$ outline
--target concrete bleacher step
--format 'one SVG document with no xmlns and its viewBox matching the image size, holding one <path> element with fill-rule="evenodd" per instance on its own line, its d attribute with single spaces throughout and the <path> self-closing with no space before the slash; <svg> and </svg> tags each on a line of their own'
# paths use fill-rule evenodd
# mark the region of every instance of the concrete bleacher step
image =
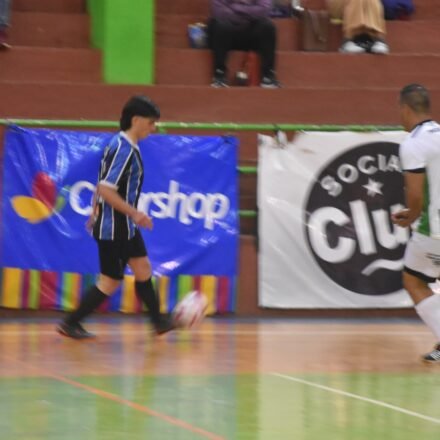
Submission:
<svg viewBox="0 0 440 440">
<path fill-rule="evenodd" d="M 157 14 L 197 14 L 206 17 L 209 15 L 209 0 L 158 0 L 156 6 Z M 416 12 L 412 18 L 413 20 L 426 19 L 440 19 L 440 3 L 436 0 L 415 0 Z M 304 0 L 302 3 L 311 9 L 321 9 L 325 8 L 325 0 Z"/>
<path fill-rule="evenodd" d="M 240 178 L 240 186 L 239 190 L 240 198 L 239 203 L 240 201 L 240 209 L 243 210 L 255 210 L 257 206 L 256 196 L 255 191 L 256 184 L 254 182 L 254 187 L 251 189 L 249 189 L 249 193 L 246 195 L 242 195 L 244 194 L 241 188 L 241 184 L 242 178 Z"/>
<path fill-rule="evenodd" d="M 90 20 L 88 14 L 70 13 L 25 12 L 14 11 L 12 15 L 12 19 L 10 31 L 10 41 L 13 46 L 65 47 L 86 48 L 89 47 Z"/>
<path fill-rule="evenodd" d="M 240 246 L 243 246 L 242 245 L 242 241 L 244 236 L 252 236 L 256 237 L 257 235 L 257 219 L 254 217 L 241 217 L 239 218 L 240 240 Z M 242 252 L 242 248 L 240 247 L 240 252 Z M 249 265 L 246 267 L 249 268 Z"/>
<path fill-rule="evenodd" d="M 407 83 L 414 82 L 424 83 L 428 87 L 437 87 L 440 83 L 440 55 L 414 55 L 392 54 L 388 56 L 381 56 L 365 54 L 361 55 L 350 55 L 335 53 L 278 52 L 278 75 L 285 87 L 339 87 L 343 88 L 374 87 L 400 87 Z M 157 52 L 156 71 L 157 83 L 161 85 L 209 85 L 212 76 L 211 55 L 208 50 L 176 49 L 159 48 Z M 230 73 L 241 69 L 243 53 L 234 51 L 231 55 L 228 65 Z"/>
<path fill-rule="evenodd" d="M 435 0 L 414 0 L 415 10 L 415 15 L 411 18 L 415 20 L 424 19 L 435 19 L 440 20 L 440 3 Z"/>
<path fill-rule="evenodd" d="M 387 40 L 390 46 L 392 52 L 407 53 L 440 53 L 440 12 L 436 19 L 413 20 L 407 21 L 393 21 L 387 22 Z"/>
<path fill-rule="evenodd" d="M 66 13 L 82 13 L 86 12 L 86 0 L 12 0 L 12 7 L 13 11 L 20 11 L 24 12 L 28 11 L 37 12 Z"/>
<path fill-rule="evenodd" d="M 440 20 L 420 20 L 418 21 L 392 21 L 387 23 L 387 40 L 393 53 L 440 53 Z M 207 21 L 199 14 L 188 15 L 174 14 L 161 14 L 156 17 L 156 41 L 158 47 L 175 48 L 189 48 L 187 29 L 188 24 Z M 278 45 L 276 50 L 285 51 L 296 51 L 301 50 L 301 20 L 295 19 L 280 19 L 274 20 L 277 30 Z M 342 41 L 342 29 L 340 25 L 331 25 L 329 29 L 329 51 L 337 51 Z"/>
<path fill-rule="evenodd" d="M 145 93 L 158 103 L 162 110 L 163 120 L 191 122 L 281 123 L 342 124 L 399 124 L 397 102 L 399 88 L 339 88 L 335 87 L 289 88 L 274 90 L 262 89 L 258 87 L 244 88 L 214 89 L 204 86 L 112 86 L 101 84 L 68 83 L 21 81 L 0 81 L 0 117 L 118 120 L 121 107 L 132 94 Z M 432 88 L 432 98 L 434 103 L 440 103 L 440 87 Z M 440 105 L 435 105 L 433 115 L 436 119 L 440 119 Z"/>
<path fill-rule="evenodd" d="M 89 49 L 55 48 L 27 47 L 14 47 L 14 49 L 9 51 L 5 51 L 0 54 L 1 69 L 0 70 L 0 80 L 7 80 L 15 82 L 20 88 L 20 81 L 37 83 L 38 82 L 80 82 L 97 83 L 101 81 L 101 55 L 98 51 Z M 25 98 L 23 104 L 27 104 Z"/>
<path fill-rule="evenodd" d="M 238 193 L 239 195 L 239 209 L 247 211 L 253 211 L 257 210 L 256 183 L 256 179 L 257 177 L 255 173 L 250 180 L 246 177 L 240 176 Z M 255 217 L 250 217 L 240 216 L 240 234 L 256 234 L 257 222 Z M 249 184 L 246 184 L 246 188 L 244 188 L 243 182 L 245 182 L 249 180 Z"/>
<path fill-rule="evenodd" d="M 255 210 L 257 206 L 256 194 L 257 178 L 257 174 L 247 174 L 245 175 L 240 175 L 239 183 L 240 205 L 240 209 L 245 210 Z M 254 148 L 256 153 L 256 138 Z"/>
</svg>

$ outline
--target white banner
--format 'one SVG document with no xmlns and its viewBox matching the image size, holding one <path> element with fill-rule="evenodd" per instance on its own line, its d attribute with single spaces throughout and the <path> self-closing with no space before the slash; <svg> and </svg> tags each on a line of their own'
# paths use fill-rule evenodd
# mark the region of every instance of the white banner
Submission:
<svg viewBox="0 0 440 440">
<path fill-rule="evenodd" d="M 259 177 L 258 192 L 260 249 L 259 262 L 259 305 L 263 307 L 284 308 L 393 308 L 412 306 L 412 301 L 402 288 L 401 275 L 405 245 L 409 237 L 409 230 L 392 225 L 389 213 L 402 207 L 404 203 L 403 179 L 398 156 L 398 146 L 405 136 L 406 132 L 393 132 L 360 134 L 349 132 L 327 133 L 328 132 L 298 133 L 293 142 L 281 144 L 269 136 L 259 136 Z"/>
</svg>

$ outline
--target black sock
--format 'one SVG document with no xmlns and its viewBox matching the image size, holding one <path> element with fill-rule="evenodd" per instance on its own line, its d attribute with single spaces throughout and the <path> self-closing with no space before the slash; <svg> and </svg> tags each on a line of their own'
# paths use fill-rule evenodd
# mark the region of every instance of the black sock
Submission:
<svg viewBox="0 0 440 440">
<path fill-rule="evenodd" d="M 104 302 L 108 297 L 95 286 L 93 286 L 87 291 L 83 297 L 77 310 L 68 315 L 65 321 L 67 324 L 72 325 L 80 322 L 85 317 L 90 314 Z"/>
<path fill-rule="evenodd" d="M 142 302 L 142 303 L 146 305 L 150 313 L 152 322 L 155 324 L 159 323 L 160 319 L 160 308 L 159 301 L 152 283 L 151 277 L 149 280 L 141 282 L 136 280 L 135 287 L 136 293 Z"/>
</svg>

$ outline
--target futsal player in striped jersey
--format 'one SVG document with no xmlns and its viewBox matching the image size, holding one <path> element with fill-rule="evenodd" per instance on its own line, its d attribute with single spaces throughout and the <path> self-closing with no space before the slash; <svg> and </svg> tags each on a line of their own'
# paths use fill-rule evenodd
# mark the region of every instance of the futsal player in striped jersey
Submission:
<svg viewBox="0 0 440 440">
<path fill-rule="evenodd" d="M 157 334 L 162 334 L 175 328 L 170 320 L 160 315 L 159 300 L 152 283 L 152 272 L 145 245 L 139 228 L 153 229 L 152 219 L 145 213 L 136 209 L 143 181 L 144 170 L 138 142 L 155 131 L 155 125 L 160 116 L 159 108 L 146 96 L 135 96 L 130 99 L 123 108 L 120 123 L 121 131 L 111 139 L 104 152 L 99 171 L 99 180 L 93 205 L 93 212 L 89 224 L 98 246 L 100 266 L 100 273 L 97 283 L 85 293 L 77 310 L 67 316 L 57 327 L 58 332 L 66 336 L 77 339 L 89 338 L 94 336 L 82 327 L 81 321 L 96 309 L 117 290 L 123 278 L 127 263 L 134 273 L 136 294 L 149 310 L 154 329 Z"/>
<path fill-rule="evenodd" d="M 436 337 L 437 343 L 431 352 L 423 356 L 424 362 L 440 364 L 440 295 L 434 294 L 429 285 L 437 280 L 440 276 L 440 125 L 431 119 L 430 108 L 430 97 L 426 88 L 418 84 L 410 84 L 402 89 L 400 95 L 400 110 L 402 123 L 405 129 L 409 134 L 400 146 L 399 153 L 405 180 L 405 192 L 407 208 L 392 215 L 393 222 L 402 227 L 412 226 L 412 235 L 407 245 L 404 258 L 403 284 L 415 303 L 415 308 L 420 317 L 431 330 Z"/>
</svg>

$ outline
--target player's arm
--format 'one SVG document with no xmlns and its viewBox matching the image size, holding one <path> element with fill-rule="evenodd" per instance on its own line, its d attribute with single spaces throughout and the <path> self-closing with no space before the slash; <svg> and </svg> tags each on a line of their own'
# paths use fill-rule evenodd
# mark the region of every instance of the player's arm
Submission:
<svg viewBox="0 0 440 440">
<path fill-rule="evenodd" d="M 109 186 L 104 183 L 106 182 L 101 182 L 98 186 L 99 195 L 103 200 L 114 208 L 114 209 L 131 218 L 136 225 L 143 227 L 152 228 L 152 221 L 150 217 L 144 213 L 138 210 L 126 202 L 119 194 L 116 189 Z"/>
<path fill-rule="evenodd" d="M 98 215 L 98 208 L 97 201 L 98 193 L 97 195 L 98 190 L 97 188 L 93 194 L 92 201 L 92 209 L 89 218 L 86 223 L 86 229 L 91 233 L 92 231 Z"/>
<path fill-rule="evenodd" d="M 399 154 L 404 177 L 406 207 L 407 208 L 395 213 L 391 217 L 393 222 L 399 226 L 404 227 L 410 226 L 413 222 L 419 218 L 423 207 L 424 188 L 426 176 L 426 165 L 429 160 L 427 156 L 424 143 L 418 139 L 411 138 L 402 143 L 399 149 Z"/>
<path fill-rule="evenodd" d="M 98 207 L 97 203 L 98 193 L 98 189 L 97 187 L 94 193 L 93 192 L 92 203 L 92 215 L 96 217 L 98 213 Z"/>
<path fill-rule="evenodd" d="M 409 211 L 409 220 L 415 221 L 421 214 L 423 208 L 424 194 L 424 190 L 426 178 L 426 174 L 424 171 L 414 172 L 408 171 L 404 173 L 405 181 L 405 187 L 406 201 L 407 207 Z"/>
<path fill-rule="evenodd" d="M 421 214 L 423 206 L 423 198 L 426 175 L 424 169 L 419 169 L 417 170 L 404 172 L 405 186 L 406 209 L 400 211 L 392 215 L 393 222 L 399 226 L 404 227 L 410 226 L 413 222 L 419 218 Z"/>
<path fill-rule="evenodd" d="M 133 155 L 131 147 L 120 143 L 113 156 L 110 165 L 101 179 L 98 185 L 98 194 L 102 199 L 116 210 L 131 218 L 136 225 L 143 227 L 152 228 L 152 221 L 150 217 L 129 204 L 121 197 L 117 191 L 124 174 L 129 169 Z"/>
</svg>

